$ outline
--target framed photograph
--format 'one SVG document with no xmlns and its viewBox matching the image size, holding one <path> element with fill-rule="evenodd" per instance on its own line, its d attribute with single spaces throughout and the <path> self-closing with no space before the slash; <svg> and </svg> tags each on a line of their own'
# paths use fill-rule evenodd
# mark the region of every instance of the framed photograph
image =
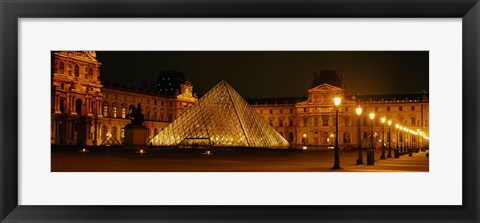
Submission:
<svg viewBox="0 0 480 223">
<path fill-rule="evenodd" d="M 385 1 L 281 1 L 259 2 L 211 1 L 148 1 L 144 2 L 40 1 L 2 1 L 1 100 L 1 185 L 0 218 L 2 222 L 103 222 L 179 222 L 183 221 L 218 222 L 240 221 L 393 222 L 478 222 L 478 188 L 479 166 L 478 143 L 479 1 L 415 1 L 405 2 Z"/>
</svg>

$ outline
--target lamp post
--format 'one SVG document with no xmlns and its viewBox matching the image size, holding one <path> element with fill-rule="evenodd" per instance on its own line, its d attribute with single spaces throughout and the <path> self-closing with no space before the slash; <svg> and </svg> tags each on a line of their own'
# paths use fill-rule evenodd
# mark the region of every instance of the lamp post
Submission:
<svg viewBox="0 0 480 223">
<path fill-rule="evenodd" d="M 303 149 L 306 149 L 306 141 L 307 135 L 305 132 L 303 135 L 303 141 L 302 139 L 303 143 Z"/>
<path fill-rule="evenodd" d="M 367 165 L 374 165 L 374 141 L 373 136 L 374 138 L 373 131 L 373 121 L 375 117 L 375 115 L 372 111 L 369 115 L 371 122 L 371 143 L 370 148 L 367 152 Z"/>
<path fill-rule="evenodd" d="M 386 119 L 387 118 L 383 117 L 379 120 L 381 120 L 382 126 L 382 148 L 381 146 L 382 151 L 380 159 L 384 159 L 386 158 L 385 156 L 385 152 L 384 137 L 385 136 L 384 129 Z"/>
<path fill-rule="evenodd" d="M 396 147 L 398 150 L 399 144 L 399 130 L 398 132 L 399 128 L 399 124 L 396 124 L 395 126 L 397 135 L 396 133 Z"/>
<path fill-rule="evenodd" d="M 358 117 L 357 126 L 358 124 L 358 144 L 357 148 L 358 150 L 358 154 L 357 165 L 363 164 L 363 157 L 361 145 L 361 123 L 360 118 L 362 113 L 362 109 L 361 107 L 357 107 L 356 109 L 356 113 Z"/>
<path fill-rule="evenodd" d="M 396 148 L 394 149 L 395 153 L 395 156 L 393 157 L 398 158 L 399 158 L 399 131 L 400 125 L 398 124 L 395 125 L 396 131 Z"/>
<path fill-rule="evenodd" d="M 341 101 L 341 97 L 335 97 L 334 100 L 335 109 L 336 113 L 336 119 L 335 124 L 336 128 L 335 135 L 334 156 L 334 166 L 331 168 L 334 169 L 340 169 L 340 160 L 339 156 L 338 137 L 338 114 L 339 108 Z"/>
<path fill-rule="evenodd" d="M 390 132 L 391 128 L 390 129 L 392 122 L 393 121 L 389 120 L 387 121 L 388 127 L 388 153 L 387 157 L 389 158 L 393 157 L 391 155 L 391 130 Z"/>
</svg>

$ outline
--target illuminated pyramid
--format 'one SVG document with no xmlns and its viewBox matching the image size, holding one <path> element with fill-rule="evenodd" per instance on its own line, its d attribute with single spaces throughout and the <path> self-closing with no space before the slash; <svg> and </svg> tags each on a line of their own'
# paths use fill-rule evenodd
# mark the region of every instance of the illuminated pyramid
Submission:
<svg viewBox="0 0 480 223">
<path fill-rule="evenodd" d="M 269 148 L 287 148 L 289 144 L 268 122 L 255 111 L 250 106 L 233 88 L 224 81 L 221 81 L 208 92 L 193 105 L 189 108 L 151 140 L 151 144 L 155 146 L 200 146 L 205 145 L 219 147 L 246 147 Z"/>
</svg>

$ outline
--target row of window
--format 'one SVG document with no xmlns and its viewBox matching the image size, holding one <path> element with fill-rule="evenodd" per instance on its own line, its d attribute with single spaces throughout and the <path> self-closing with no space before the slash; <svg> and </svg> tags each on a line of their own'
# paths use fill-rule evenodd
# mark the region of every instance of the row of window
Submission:
<svg viewBox="0 0 480 223">
<path fill-rule="evenodd" d="M 330 116 L 321 116 L 320 118 L 316 117 L 310 119 L 307 117 L 302 118 L 301 121 L 302 126 L 306 127 L 309 126 L 317 127 L 322 126 L 333 126 L 335 123 L 335 117 L 332 117 L 332 122 L 329 122 Z M 397 123 L 401 123 L 401 125 L 408 126 L 416 126 L 421 127 L 422 125 L 421 120 L 419 120 L 415 117 L 410 117 L 410 120 L 404 120 L 403 118 L 399 119 Z M 276 127 L 287 127 L 285 126 L 294 127 L 294 120 L 289 118 L 288 123 L 281 120 L 277 122 L 270 118 L 269 121 L 270 125 Z M 345 117 L 340 120 L 339 119 L 339 125 L 344 126 L 353 126 L 351 122 L 351 117 Z M 361 121 L 362 125 L 365 126 L 370 125 L 370 120 L 364 117 Z M 375 119 L 373 125 L 378 126 L 381 124 L 379 119 Z M 423 125 L 428 127 L 428 119 L 425 119 Z"/>
<path fill-rule="evenodd" d="M 278 114 L 285 114 L 290 113 L 288 114 L 293 114 L 293 109 L 278 109 Z M 276 113 L 277 110 L 274 111 L 274 109 L 271 109 L 267 110 L 260 110 L 260 114 L 272 114 Z"/>
<path fill-rule="evenodd" d="M 170 107 L 174 107 L 174 102 L 167 102 L 161 101 L 160 104 L 160 106 L 165 106 L 165 105 Z M 104 99 L 108 99 L 108 93 L 104 93 Z M 113 99 L 116 100 L 118 100 L 118 95 L 113 95 Z M 153 100 L 153 104 L 155 105 L 159 104 L 157 102 L 157 100 Z M 150 104 L 150 99 L 146 99 L 146 104 Z M 123 99 L 123 101 L 127 101 L 127 96 L 124 96 Z M 131 101 L 134 102 L 135 102 L 135 97 L 131 97 Z M 142 101 L 140 103 L 144 102 L 145 99 L 141 99 Z M 188 103 L 187 104 L 188 106 Z"/>
<path fill-rule="evenodd" d="M 160 112 L 160 116 L 159 117 L 157 112 L 150 113 L 152 112 L 148 111 L 145 111 L 147 112 L 143 112 L 145 121 L 146 120 L 153 121 L 169 121 L 169 122 L 173 121 L 173 114 L 169 114 L 167 120 L 165 119 L 164 114 L 163 112 Z M 105 105 L 103 108 L 103 116 L 105 117 L 109 117 L 117 118 L 117 107 L 115 106 L 112 107 L 112 112 L 110 117 L 109 115 L 109 107 Z M 126 117 L 127 119 L 127 111 L 126 107 L 121 107 L 121 113 L 120 117 L 125 119 Z"/>
<path fill-rule="evenodd" d="M 89 67 L 87 70 L 84 78 L 89 79 L 93 79 L 93 75 L 94 71 L 92 67 Z M 74 67 L 73 71 L 73 75 L 78 78 L 79 76 L 80 78 L 80 69 L 79 65 L 75 64 Z M 65 66 L 64 62 L 60 62 L 58 66 L 58 73 L 61 74 L 65 74 Z M 72 75 L 71 70 L 68 70 L 68 75 Z"/>
<path fill-rule="evenodd" d="M 398 106 L 398 111 L 404 111 L 404 107 L 407 108 L 409 107 L 407 106 Z M 349 109 L 349 107 L 344 107 L 344 111 L 347 112 L 350 110 L 355 111 L 355 109 Z M 410 106 L 410 111 L 416 111 L 416 106 Z M 387 113 L 388 112 L 390 112 L 392 107 L 388 106 L 386 108 Z M 316 108 L 311 108 L 309 109 L 308 110 L 310 112 L 315 112 Z M 380 111 L 379 107 L 374 107 L 374 111 L 376 112 Z M 307 111 L 307 108 L 303 108 L 303 112 L 306 113 Z M 300 111 L 302 111 L 301 109 Z M 272 114 L 271 112 L 270 114 Z"/>
</svg>

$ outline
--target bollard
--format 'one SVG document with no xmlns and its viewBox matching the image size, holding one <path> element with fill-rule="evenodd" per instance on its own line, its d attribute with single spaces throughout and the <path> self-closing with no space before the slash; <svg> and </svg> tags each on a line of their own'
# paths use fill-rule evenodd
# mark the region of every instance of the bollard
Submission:
<svg viewBox="0 0 480 223">
<path fill-rule="evenodd" d="M 374 165 L 374 150 L 367 150 L 367 165 Z"/>
<path fill-rule="evenodd" d="M 400 154 L 399 149 L 394 149 L 394 158 L 399 158 Z"/>
</svg>

